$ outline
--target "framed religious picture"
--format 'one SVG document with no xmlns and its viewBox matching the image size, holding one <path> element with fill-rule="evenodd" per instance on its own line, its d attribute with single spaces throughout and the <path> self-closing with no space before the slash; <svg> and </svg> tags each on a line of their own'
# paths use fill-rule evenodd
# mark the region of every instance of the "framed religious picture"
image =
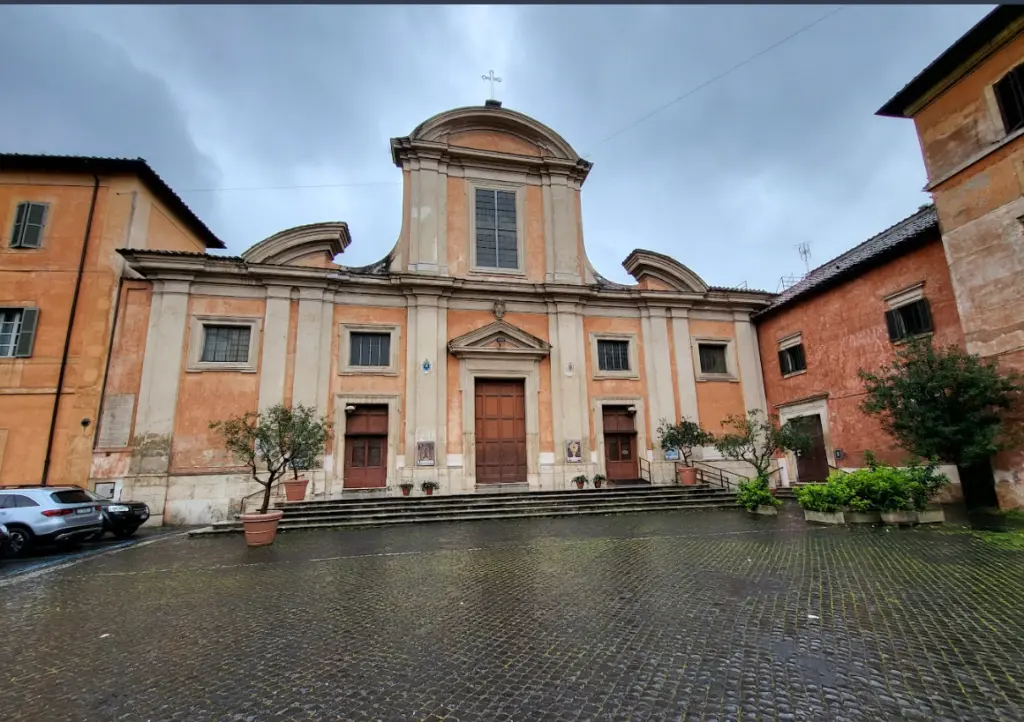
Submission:
<svg viewBox="0 0 1024 722">
<path fill-rule="evenodd" d="M 421 441 L 416 443 L 416 466 L 435 466 L 435 442 L 431 441 Z"/>
<path fill-rule="evenodd" d="M 569 463 L 582 463 L 582 445 L 580 440 L 568 440 L 566 443 L 566 461 Z"/>
<path fill-rule="evenodd" d="M 664 451 L 664 459 L 667 461 L 680 461 L 681 455 L 679 449 L 673 448 Z"/>
</svg>

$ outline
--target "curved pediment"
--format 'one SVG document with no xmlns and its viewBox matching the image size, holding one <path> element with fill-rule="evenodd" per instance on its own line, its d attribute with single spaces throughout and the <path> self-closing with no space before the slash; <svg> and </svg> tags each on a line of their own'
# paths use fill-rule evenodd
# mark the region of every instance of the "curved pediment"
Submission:
<svg viewBox="0 0 1024 722">
<path fill-rule="evenodd" d="M 469 332 L 450 341 L 448 345 L 449 352 L 457 358 L 478 357 L 523 357 L 539 359 L 549 355 L 551 346 L 547 342 L 503 320 L 497 320 L 487 325 Z"/>
<path fill-rule="evenodd" d="M 317 265 L 325 259 L 329 264 L 336 255 L 343 252 L 351 242 L 348 226 L 343 222 L 322 222 L 290 228 L 275 234 L 252 246 L 240 255 L 244 260 L 251 263 L 263 263 L 279 265 Z"/>
<path fill-rule="evenodd" d="M 642 285 L 647 286 L 652 290 L 664 290 L 688 293 L 706 294 L 709 286 L 695 273 L 687 267 L 669 256 L 648 250 L 636 249 L 622 262 L 625 269 Z"/>
<path fill-rule="evenodd" d="M 475 133 L 498 132 L 512 137 L 538 149 L 537 154 L 576 162 L 581 158 L 565 139 L 549 127 L 522 113 L 495 106 L 470 106 L 442 112 L 421 123 L 409 136 L 410 141 L 424 141 L 458 145 L 460 138 L 467 142 Z M 509 152 L 515 152 L 514 145 L 510 145 Z"/>
</svg>

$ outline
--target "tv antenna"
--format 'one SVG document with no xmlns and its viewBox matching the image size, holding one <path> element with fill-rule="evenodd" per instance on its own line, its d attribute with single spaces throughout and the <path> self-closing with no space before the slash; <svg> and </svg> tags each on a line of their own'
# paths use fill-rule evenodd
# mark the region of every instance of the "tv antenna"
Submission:
<svg viewBox="0 0 1024 722">
<path fill-rule="evenodd" d="M 804 242 L 797 245 L 798 252 L 805 265 L 805 272 L 809 274 L 810 268 L 810 258 L 811 256 L 810 243 Z"/>
</svg>

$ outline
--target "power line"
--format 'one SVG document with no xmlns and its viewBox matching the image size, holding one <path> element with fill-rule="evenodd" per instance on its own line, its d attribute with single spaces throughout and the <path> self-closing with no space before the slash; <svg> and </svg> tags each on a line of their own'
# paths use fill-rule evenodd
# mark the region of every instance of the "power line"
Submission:
<svg viewBox="0 0 1024 722">
<path fill-rule="evenodd" d="M 678 97 L 658 107 L 625 127 L 598 141 L 594 146 L 597 147 L 640 124 L 662 111 L 721 79 L 810 29 L 832 16 L 843 10 L 845 6 L 840 6 L 797 30 L 773 44 L 691 89 Z M 593 153 L 587 153 L 583 158 L 587 158 Z"/>
<path fill-rule="evenodd" d="M 350 188 L 371 185 L 400 185 L 401 183 L 396 180 L 389 180 L 371 183 L 321 183 L 314 185 L 255 185 L 233 188 L 186 188 L 183 190 L 178 190 L 178 194 L 189 193 L 218 193 L 222 190 L 290 190 L 293 188 Z"/>
</svg>

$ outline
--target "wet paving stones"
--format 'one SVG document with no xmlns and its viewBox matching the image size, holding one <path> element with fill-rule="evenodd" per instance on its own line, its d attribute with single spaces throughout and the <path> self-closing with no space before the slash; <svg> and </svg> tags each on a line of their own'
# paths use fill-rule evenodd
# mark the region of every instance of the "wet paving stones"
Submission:
<svg viewBox="0 0 1024 722">
<path fill-rule="evenodd" d="M 1002 547 L 963 529 L 813 528 L 788 507 L 776 520 L 726 511 L 529 520 L 282 534 L 271 548 L 247 550 L 239 537 L 178 538 L 85 561 L 73 567 L 0 586 L 0 720 L 432 720 L 451 722 L 618 720 L 1024 720 L 1024 550 Z"/>
</svg>

